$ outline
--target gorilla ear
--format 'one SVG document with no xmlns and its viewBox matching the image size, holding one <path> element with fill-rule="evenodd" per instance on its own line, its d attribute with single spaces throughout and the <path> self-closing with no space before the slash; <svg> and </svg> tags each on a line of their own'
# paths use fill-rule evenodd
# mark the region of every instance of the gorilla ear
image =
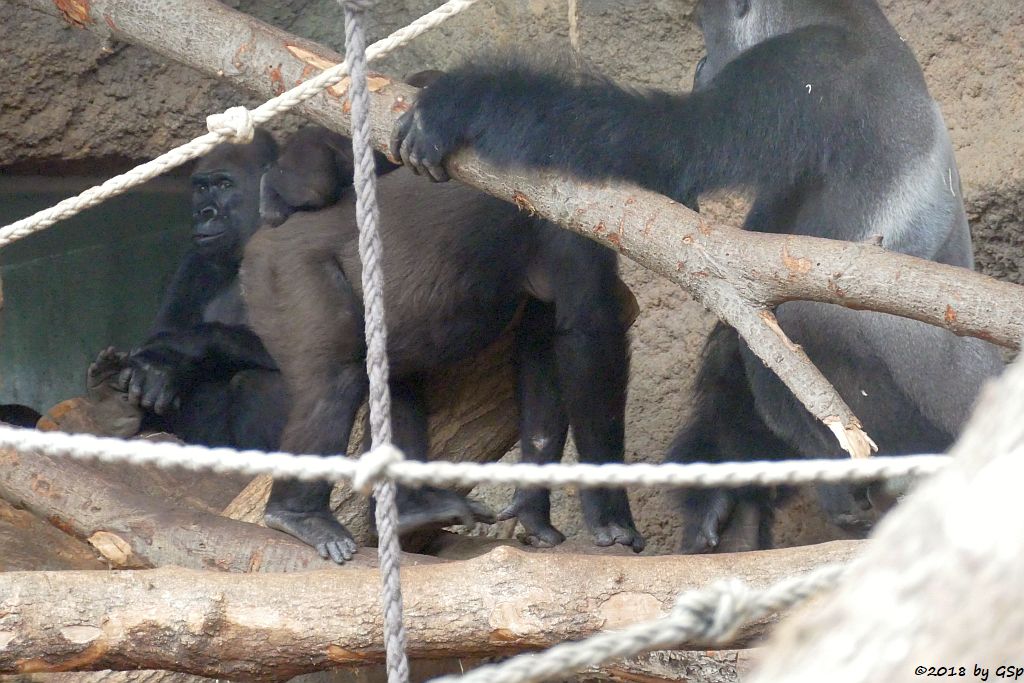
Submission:
<svg viewBox="0 0 1024 683">
<path fill-rule="evenodd" d="M 733 0 L 732 4 L 734 9 L 735 15 L 738 19 L 743 17 L 750 11 L 750 0 Z"/>
</svg>

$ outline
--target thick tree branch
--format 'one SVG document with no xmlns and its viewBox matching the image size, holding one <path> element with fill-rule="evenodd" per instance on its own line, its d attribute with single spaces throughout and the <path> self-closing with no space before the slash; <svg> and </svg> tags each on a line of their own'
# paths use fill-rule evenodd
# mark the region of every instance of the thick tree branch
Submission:
<svg viewBox="0 0 1024 683">
<path fill-rule="evenodd" d="M 378 572 L 371 570 L 277 574 L 231 575 L 174 568 L 148 571 L 98 572 L 17 572 L 0 575 L 0 672 L 150 668 L 248 680 L 271 680 L 325 668 L 381 661 L 383 657 Z M 860 546 L 854 541 L 819 546 L 726 556 L 615 557 L 526 553 L 503 547 L 472 561 L 402 569 L 410 657 L 421 658 L 491 656 L 539 648 L 667 614 L 679 592 L 735 575 L 759 586 L 827 563 L 848 561 Z M 741 642 L 763 633 L 769 620 L 745 630 Z"/>
<path fill-rule="evenodd" d="M 784 380 L 801 402 L 815 415 L 831 427 L 854 455 L 865 455 L 868 443 L 851 411 L 797 345 L 792 344 L 764 311 L 786 300 L 805 299 L 896 314 L 1016 348 L 1024 335 L 1024 289 L 964 271 L 886 252 L 876 247 L 801 237 L 750 233 L 710 223 L 667 198 L 634 187 L 589 184 L 548 174 L 504 172 L 489 166 L 467 151 L 453 157 L 448 169 L 457 178 L 610 246 L 686 288 L 712 311 L 739 329 L 754 352 Z M 138 0 L 97 0 L 68 13 L 66 1 L 20 0 L 104 36 L 139 44 L 211 75 L 227 79 L 263 97 L 274 95 L 341 59 L 336 53 L 229 9 L 212 0 L 183 0 L 177 3 L 155 4 Z M 374 143 L 384 150 L 395 118 L 407 108 L 414 90 L 381 77 L 372 83 Z M 303 110 L 314 120 L 344 133 L 348 129 L 343 82 L 305 104 Z"/>
<path fill-rule="evenodd" d="M 331 561 L 323 560 L 308 546 L 282 533 L 169 502 L 164 498 L 137 492 L 101 476 L 86 464 L 65 459 L 55 460 L 37 453 L 0 449 L 0 498 L 28 510 L 74 536 L 87 541 L 115 566 L 137 568 L 173 565 L 232 572 L 286 572 L 337 567 Z M 354 567 L 376 567 L 376 552 L 362 548 L 350 564 Z M 433 558 L 404 554 L 403 565 L 438 561 Z"/>
</svg>

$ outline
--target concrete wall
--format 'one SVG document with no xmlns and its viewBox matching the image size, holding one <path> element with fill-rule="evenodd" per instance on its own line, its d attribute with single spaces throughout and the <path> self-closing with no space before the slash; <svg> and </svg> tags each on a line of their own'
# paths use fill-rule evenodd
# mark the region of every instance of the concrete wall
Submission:
<svg viewBox="0 0 1024 683">
<path fill-rule="evenodd" d="M 0 168 L 5 172 L 108 172 L 149 157 L 204 131 L 204 115 L 237 103 L 253 103 L 250 97 L 137 48 L 120 46 L 108 55 L 95 37 L 10 2 L 0 3 L 0 33 L 6 45 L 0 60 L 7 83 L 0 100 Z M 883 0 L 883 6 L 918 54 L 937 100 L 941 103 L 956 146 L 981 266 L 994 275 L 1024 283 L 1024 5 L 1020 0 Z M 627 449 L 631 460 L 658 460 L 687 409 L 697 354 L 712 320 L 681 290 L 626 262 L 623 273 L 641 301 L 642 313 L 633 330 L 633 361 Z M 579 0 L 581 53 L 598 68 L 633 86 L 686 90 L 702 47 L 691 17 L 693 0 Z M 493 46 L 566 49 L 569 40 L 566 0 L 487 0 L 376 66 L 395 75 L 424 68 L 446 68 Z M 343 47 L 341 17 L 335 0 L 240 0 L 230 4 L 291 31 L 319 40 L 339 50 Z M 663 493 L 639 493 L 633 497 L 639 521 L 654 550 L 666 551 L 675 543 L 675 519 Z M 374 34 L 379 37 L 439 4 L 433 0 L 383 1 L 374 13 Z M 556 496 L 556 519 L 564 530 L 578 529 L 574 496 Z M 831 532 L 812 525 L 788 528 L 786 538 L 812 541 Z M 718 216 L 736 215 L 729 202 L 713 207 Z M 500 503 L 504 491 L 487 497 Z"/>
</svg>

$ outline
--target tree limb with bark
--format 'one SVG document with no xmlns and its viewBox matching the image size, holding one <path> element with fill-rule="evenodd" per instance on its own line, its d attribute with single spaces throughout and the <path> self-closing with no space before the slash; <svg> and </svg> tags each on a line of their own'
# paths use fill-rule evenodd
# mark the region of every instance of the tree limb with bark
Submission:
<svg viewBox="0 0 1024 683">
<path fill-rule="evenodd" d="M 842 445 L 853 457 L 867 457 L 874 446 L 851 410 L 798 345 L 786 337 L 771 312 L 774 306 L 797 298 L 900 315 L 1017 349 L 1024 335 L 1024 288 L 960 269 L 887 252 L 873 245 L 844 243 L 803 236 L 753 233 L 711 223 L 668 198 L 632 186 L 585 183 L 547 173 L 525 175 L 495 168 L 465 150 L 447 162 L 451 176 L 605 244 L 684 287 L 715 314 L 738 330 L 755 354 L 774 371 L 813 415 L 830 427 Z M 192 0 L 156 5 L 138 0 L 95 0 L 90 3 L 19 0 L 106 38 L 139 44 L 179 62 L 268 98 L 343 60 L 340 55 L 308 40 L 302 39 L 211 0 Z M 384 77 L 371 78 L 373 144 L 385 151 L 394 122 L 415 97 L 415 90 Z M 346 80 L 300 106 L 309 117 L 340 133 L 349 133 Z"/>
<path fill-rule="evenodd" d="M 0 575 L 0 673 L 145 668 L 248 680 L 277 680 L 319 669 L 382 662 L 382 618 L 379 606 L 379 572 L 371 569 L 242 575 L 169 568 L 156 570 L 109 572 L 13 572 Z M 838 542 L 825 545 L 727 556 L 671 556 L 647 558 L 528 553 L 503 546 L 470 561 L 403 568 L 402 579 L 410 657 L 419 659 L 496 656 L 535 649 L 667 615 L 680 591 L 702 587 L 717 579 L 736 576 L 758 586 L 832 562 L 847 562 L 860 547 L 860 542 Z M 737 637 L 740 644 L 763 634 L 774 618 L 751 625 Z"/>
</svg>

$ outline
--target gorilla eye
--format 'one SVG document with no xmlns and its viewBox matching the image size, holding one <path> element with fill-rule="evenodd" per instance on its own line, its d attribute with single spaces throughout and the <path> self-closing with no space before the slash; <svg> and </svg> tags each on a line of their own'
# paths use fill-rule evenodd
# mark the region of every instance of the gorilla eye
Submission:
<svg viewBox="0 0 1024 683">
<path fill-rule="evenodd" d="M 224 190 L 230 189 L 233 185 L 231 180 L 225 178 L 220 180 L 217 185 L 219 189 Z"/>
</svg>

